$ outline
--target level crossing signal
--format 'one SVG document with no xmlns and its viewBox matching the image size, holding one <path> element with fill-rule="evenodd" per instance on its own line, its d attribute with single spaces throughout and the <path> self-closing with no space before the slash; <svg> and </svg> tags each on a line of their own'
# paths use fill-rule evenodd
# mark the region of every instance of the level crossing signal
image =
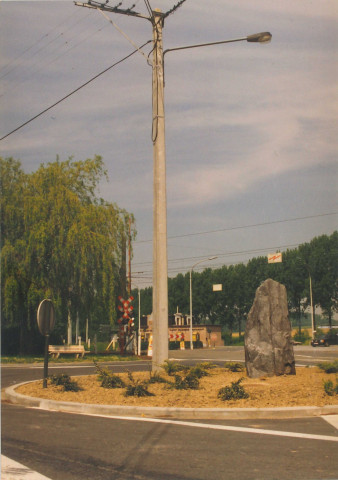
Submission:
<svg viewBox="0 0 338 480">
<path fill-rule="evenodd" d="M 121 305 L 118 305 L 118 309 L 122 314 L 122 316 L 118 319 L 118 323 L 127 323 L 131 320 L 130 318 L 130 314 L 131 314 L 133 310 L 133 305 L 132 307 L 131 303 L 134 299 L 134 297 L 132 296 L 125 300 L 122 296 L 119 296 L 118 299 L 121 303 Z"/>
</svg>

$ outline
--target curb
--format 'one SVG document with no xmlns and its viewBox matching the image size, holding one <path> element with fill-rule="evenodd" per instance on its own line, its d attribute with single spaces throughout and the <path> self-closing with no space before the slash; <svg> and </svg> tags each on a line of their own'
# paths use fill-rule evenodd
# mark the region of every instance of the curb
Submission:
<svg viewBox="0 0 338 480">
<path fill-rule="evenodd" d="M 159 407 L 121 406 L 110 405 L 88 404 L 50 400 L 34 397 L 29 397 L 16 392 L 15 389 L 20 386 L 32 382 L 23 382 L 4 389 L 4 396 L 5 400 L 10 403 L 27 407 L 32 407 L 46 410 L 80 414 L 111 416 L 119 416 L 117 415 L 159 418 L 192 419 L 279 419 L 309 417 L 316 417 L 324 415 L 331 415 L 338 414 L 338 405 L 330 405 L 319 407 L 312 406 L 269 408 L 193 408 Z"/>
</svg>

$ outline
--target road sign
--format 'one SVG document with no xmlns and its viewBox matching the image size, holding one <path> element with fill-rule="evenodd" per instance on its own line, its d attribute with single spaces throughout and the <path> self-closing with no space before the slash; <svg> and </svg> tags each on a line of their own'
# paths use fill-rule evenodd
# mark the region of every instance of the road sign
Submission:
<svg viewBox="0 0 338 480">
<path fill-rule="evenodd" d="M 213 284 L 213 291 L 222 291 L 222 284 Z"/>
<path fill-rule="evenodd" d="M 280 252 L 279 252 L 272 254 L 268 254 L 268 263 L 281 263 L 282 261 L 282 253 Z"/>
<path fill-rule="evenodd" d="M 55 323 L 55 313 L 53 304 L 51 300 L 45 299 L 40 304 L 38 308 L 37 315 L 37 321 L 39 330 L 41 334 L 45 336 L 50 334 L 54 327 Z"/>
<path fill-rule="evenodd" d="M 48 353 L 49 339 L 49 335 L 53 329 L 55 324 L 55 315 L 54 306 L 51 300 L 45 298 L 40 304 L 38 308 L 37 315 L 37 321 L 39 330 L 41 334 L 45 336 L 44 362 L 43 388 L 47 388 L 48 366 Z"/>
<path fill-rule="evenodd" d="M 130 318 L 129 316 L 133 310 L 133 306 L 131 304 L 135 297 L 131 296 L 126 300 L 121 296 L 118 297 L 118 298 L 122 305 L 118 305 L 118 308 L 121 313 L 123 313 L 122 317 L 118 318 L 118 323 L 127 322 Z"/>
</svg>

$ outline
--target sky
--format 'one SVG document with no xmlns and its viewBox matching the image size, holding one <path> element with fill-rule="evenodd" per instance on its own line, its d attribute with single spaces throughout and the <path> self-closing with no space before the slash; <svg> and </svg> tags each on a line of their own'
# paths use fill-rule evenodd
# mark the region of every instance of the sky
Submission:
<svg viewBox="0 0 338 480">
<path fill-rule="evenodd" d="M 163 33 L 164 49 L 245 37 L 256 32 L 271 31 L 272 41 L 268 45 L 240 42 L 168 53 L 165 57 L 165 101 L 167 188 L 168 276 L 187 272 L 195 263 L 215 255 L 217 259 L 200 263 L 195 269 L 247 262 L 250 258 L 296 247 L 319 235 L 330 234 L 337 229 L 337 145 L 338 3 L 333 0 L 215 0 L 186 0 L 165 22 Z M 151 69 L 144 56 L 137 52 L 27 125 L 0 141 L 0 156 L 19 159 L 25 172 L 33 172 L 41 164 L 74 157 L 75 161 L 102 155 L 110 180 L 101 182 L 99 196 L 135 214 L 137 237 L 133 245 L 132 275 L 133 287 L 150 285 L 152 273 L 153 159 L 151 133 Z M 152 38 L 151 24 L 147 20 L 113 13 L 106 14 L 115 25 L 98 11 L 74 5 L 71 0 L 53 1 L 1 1 L 0 6 L 0 138 L 6 135 L 76 89 L 96 75 L 125 57 Z M 123 0 L 122 9 L 135 5 L 134 11 L 147 14 L 144 0 Z M 151 7 L 169 11 L 178 0 L 150 0 Z M 142 49 L 147 58 L 153 47 L 149 44 Z"/>
</svg>

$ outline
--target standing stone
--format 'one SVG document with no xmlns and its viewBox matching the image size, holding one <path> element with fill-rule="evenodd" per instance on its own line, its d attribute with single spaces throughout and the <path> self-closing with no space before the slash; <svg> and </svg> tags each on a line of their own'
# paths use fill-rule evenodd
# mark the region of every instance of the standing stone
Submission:
<svg viewBox="0 0 338 480">
<path fill-rule="evenodd" d="M 267 279 L 257 290 L 252 308 L 251 307 L 246 324 L 245 337 L 245 358 L 247 373 L 249 377 L 254 378 L 265 376 L 269 376 L 291 374 L 296 374 L 293 348 L 291 336 L 291 326 L 288 315 L 287 295 L 285 286 L 271 279 Z"/>
</svg>

